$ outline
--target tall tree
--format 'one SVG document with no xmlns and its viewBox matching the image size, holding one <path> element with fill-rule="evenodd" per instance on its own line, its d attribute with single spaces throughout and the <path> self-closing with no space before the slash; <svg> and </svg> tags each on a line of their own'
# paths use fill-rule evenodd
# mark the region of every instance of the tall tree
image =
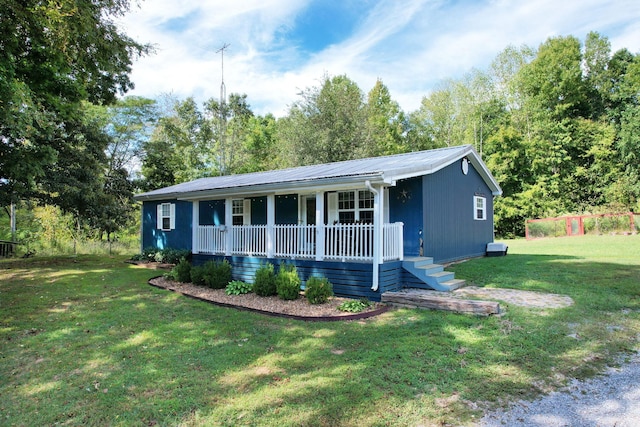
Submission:
<svg viewBox="0 0 640 427">
<path fill-rule="evenodd" d="M 379 78 L 368 94 L 366 107 L 366 131 L 367 145 L 371 147 L 371 155 L 386 155 L 395 154 L 407 151 L 407 147 L 405 143 L 404 136 L 406 129 L 406 122 L 403 111 L 400 108 L 399 104 L 391 98 L 390 92 Z"/>
<path fill-rule="evenodd" d="M 367 144 L 365 127 L 366 117 L 362 92 L 355 82 L 344 75 L 333 77 L 325 76 L 321 86 L 308 88 L 300 94 L 300 99 L 292 105 L 287 116 L 278 123 L 280 140 L 284 142 L 282 146 L 288 156 L 288 164 L 295 165 L 325 163 L 365 157 L 375 153 L 373 146 Z"/>
<path fill-rule="evenodd" d="M 3 101 L 0 105 L 0 203 L 5 206 L 12 199 L 33 196 L 44 196 L 41 191 L 58 185 L 49 181 L 59 178 L 51 173 L 59 170 L 62 164 L 85 148 L 85 144 L 95 136 L 86 124 L 82 102 L 86 100 L 97 104 L 114 102 L 118 93 L 124 93 L 133 86 L 128 76 L 134 57 L 149 52 L 150 48 L 134 41 L 119 30 L 112 19 L 128 11 L 129 0 L 95 0 L 83 2 L 64 0 L 44 3 L 38 0 L 3 0 L 0 7 L 0 95 Z M 97 154 L 102 151 L 91 148 L 84 153 Z M 78 170 L 78 181 L 82 181 L 82 171 Z M 74 169 L 65 172 L 71 174 Z"/>
<path fill-rule="evenodd" d="M 234 173 L 242 169 L 245 160 L 244 142 L 249 134 L 249 121 L 253 117 L 253 113 L 248 103 L 246 94 L 241 95 L 234 93 L 229 96 L 229 100 L 222 104 L 213 97 L 204 103 L 205 115 L 209 118 L 212 135 L 211 147 L 209 149 L 210 156 L 207 162 L 208 167 L 213 175 L 225 175 Z"/>
</svg>

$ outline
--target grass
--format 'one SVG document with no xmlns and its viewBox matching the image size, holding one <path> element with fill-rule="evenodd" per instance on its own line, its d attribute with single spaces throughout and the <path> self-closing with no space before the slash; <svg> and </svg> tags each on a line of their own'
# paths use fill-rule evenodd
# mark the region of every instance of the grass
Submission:
<svg viewBox="0 0 640 427">
<path fill-rule="evenodd" d="M 124 257 L 89 256 L 0 261 L 0 425 L 285 425 L 465 425 L 481 415 L 481 410 L 521 398 L 531 398 L 563 384 L 567 379 L 592 376 L 620 355 L 636 349 L 640 328 L 640 236 L 604 236 L 509 242 L 508 257 L 475 259 L 455 266 L 456 275 L 480 286 L 515 288 L 570 295 L 576 303 L 568 308 L 540 312 L 511 306 L 505 316 L 485 318 L 420 310 L 395 310 L 367 321 L 316 323 L 274 318 L 214 306 L 148 286 L 146 280 L 159 273 L 123 263 Z"/>
</svg>

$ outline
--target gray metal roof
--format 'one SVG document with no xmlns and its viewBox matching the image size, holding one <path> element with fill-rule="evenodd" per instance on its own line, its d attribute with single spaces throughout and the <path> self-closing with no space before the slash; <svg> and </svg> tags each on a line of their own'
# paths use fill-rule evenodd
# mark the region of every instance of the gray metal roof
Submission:
<svg viewBox="0 0 640 427">
<path fill-rule="evenodd" d="M 136 195 L 136 200 L 155 200 L 171 198 L 196 198 L 208 196 L 272 192 L 280 192 L 305 188 L 331 187 L 361 183 L 368 180 L 372 183 L 393 185 L 396 180 L 433 173 L 464 157 L 468 159 L 488 184 L 495 196 L 501 194 L 501 189 L 472 146 L 466 145 L 439 149 L 379 157 L 353 160 L 254 173 L 203 178 Z"/>
</svg>

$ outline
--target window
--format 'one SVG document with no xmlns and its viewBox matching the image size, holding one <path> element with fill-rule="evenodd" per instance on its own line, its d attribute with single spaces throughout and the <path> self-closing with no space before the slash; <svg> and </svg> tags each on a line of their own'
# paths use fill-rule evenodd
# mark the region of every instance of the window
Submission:
<svg viewBox="0 0 640 427">
<path fill-rule="evenodd" d="M 169 203 L 162 203 L 157 206 L 157 228 L 165 231 L 169 231 L 175 229 L 175 204 Z"/>
<path fill-rule="evenodd" d="M 338 219 L 340 223 L 347 224 L 356 222 L 373 223 L 373 213 L 374 197 L 372 192 L 365 190 L 358 191 L 346 191 L 338 193 Z"/>
<path fill-rule="evenodd" d="M 486 220 L 486 197 L 474 196 L 474 219 L 477 220 Z"/>
<path fill-rule="evenodd" d="M 244 199 L 233 199 L 232 202 L 232 225 L 244 225 Z"/>
</svg>

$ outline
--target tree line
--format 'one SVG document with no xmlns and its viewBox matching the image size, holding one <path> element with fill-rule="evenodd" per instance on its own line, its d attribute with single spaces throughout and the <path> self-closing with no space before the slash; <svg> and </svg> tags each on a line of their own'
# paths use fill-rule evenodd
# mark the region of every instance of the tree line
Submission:
<svg viewBox="0 0 640 427">
<path fill-rule="evenodd" d="M 132 61 L 153 51 L 151 47 L 136 42 L 118 30 L 112 19 L 128 11 L 128 0 L 58 1 L 56 9 L 31 0 L 5 2 L 0 20 L 0 206 L 21 202 L 55 206 L 73 217 L 78 231 L 82 228 L 107 239 L 135 221 L 137 214 L 132 194 L 203 177 L 252 172 L 473 143 L 505 192 L 494 203 L 498 236 L 522 236 L 525 218 L 571 213 L 638 210 L 640 190 L 638 156 L 640 132 L 640 57 L 625 48 L 612 53 L 607 37 L 590 32 L 583 42 L 573 36 L 551 37 L 537 48 L 509 46 L 484 70 L 473 70 L 459 79 L 446 80 L 424 97 L 418 110 L 404 113 L 381 79 L 366 93 L 346 75 L 324 76 L 318 85 L 303 89 L 283 117 L 254 114 L 246 94 L 232 93 L 227 100 L 212 98 L 199 105 L 193 98 L 179 99 L 165 94 L 154 100 L 137 97 L 119 97 L 132 87 L 129 77 Z"/>
<path fill-rule="evenodd" d="M 473 70 L 461 78 L 446 80 L 422 100 L 419 109 L 406 114 L 380 79 L 366 95 L 347 75 L 324 76 L 319 85 L 304 89 L 282 118 L 254 115 L 244 95 L 232 94 L 227 106 L 214 99 L 205 102 L 200 110 L 194 99 L 174 100 L 168 114 L 160 118 L 151 136 L 144 144 L 142 162 L 142 189 L 152 189 L 201 177 L 266 170 L 468 144 L 474 145 L 505 192 L 495 203 L 496 229 L 499 236 L 523 236 L 525 219 L 570 213 L 638 211 L 640 191 L 638 153 L 640 146 L 640 56 L 624 49 L 612 53 L 609 39 L 592 31 L 583 42 L 573 36 L 550 37 L 536 49 L 526 46 L 508 47 L 497 56 L 486 70 Z M 221 116 L 226 124 L 224 137 L 219 134 Z"/>
</svg>

